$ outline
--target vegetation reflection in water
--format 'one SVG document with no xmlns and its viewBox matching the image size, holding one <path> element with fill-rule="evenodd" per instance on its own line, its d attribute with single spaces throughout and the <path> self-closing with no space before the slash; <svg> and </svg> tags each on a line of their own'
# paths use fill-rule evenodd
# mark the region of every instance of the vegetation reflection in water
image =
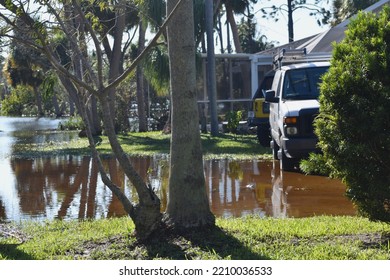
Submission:
<svg viewBox="0 0 390 280">
<path fill-rule="evenodd" d="M 281 173 L 273 162 L 252 160 L 244 161 L 236 161 L 235 160 L 209 160 L 204 162 L 204 168 L 211 207 L 215 215 L 222 217 L 237 217 L 249 215 L 280 217 L 303 217 L 326 214 L 331 215 L 355 215 L 356 212 L 351 203 L 344 197 L 345 187 L 341 182 L 323 177 L 313 176 L 307 176 L 295 173 Z M 11 174 L 14 178 L 13 182 L 3 187 L 6 191 L 0 192 L 0 219 L 9 220 L 38 219 L 52 219 L 56 218 L 69 219 L 101 218 L 125 215 L 121 205 L 101 182 L 96 162 L 87 156 L 58 156 L 60 157 L 25 159 L 11 158 Z M 140 173 L 157 191 L 162 201 L 162 208 L 166 207 L 169 163 L 167 157 L 156 156 L 154 157 L 133 157 L 132 161 L 135 167 Z M 105 158 L 104 163 L 113 181 L 124 189 L 128 196 L 136 199 L 135 192 L 114 158 Z"/>
</svg>

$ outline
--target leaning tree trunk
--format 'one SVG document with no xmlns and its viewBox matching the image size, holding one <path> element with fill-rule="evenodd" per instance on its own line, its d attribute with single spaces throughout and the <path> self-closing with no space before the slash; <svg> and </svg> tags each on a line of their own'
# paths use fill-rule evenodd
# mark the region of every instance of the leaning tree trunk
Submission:
<svg viewBox="0 0 390 280">
<path fill-rule="evenodd" d="M 197 108 L 196 81 L 193 5 L 193 0 L 184 0 L 184 3 L 173 17 L 168 26 L 168 44 L 170 63 L 171 110 L 172 132 L 171 137 L 170 160 L 169 195 L 167 208 L 164 219 L 168 225 L 180 230 L 214 225 L 215 219 L 210 210 L 205 184 L 199 127 L 199 120 Z M 167 13 L 168 15 L 179 0 L 167 0 Z"/>
<path fill-rule="evenodd" d="M 132 165 L 128 157 L 123 150 L 116 136 L 114 124 L 110 110 L 109 96 L 106 94 L 101 94 L 99 97 L 100 104 L 102 108 L 102 116 L 105 132 L 109 140 L 113 152 L 124 172 L 135 188 L 139 198 L 139 203 L 132 210 L 129 214 L 135 225 L 137 238 L 141 240 L 146 239 L 161 225 L 160 199 L 157 196 L 149 184 L 148 186 L 136 171 Z M 127 199 L 122 192 L 117 194 L 117 196 L 123 204 L 127 204 Z"/>
</svg>

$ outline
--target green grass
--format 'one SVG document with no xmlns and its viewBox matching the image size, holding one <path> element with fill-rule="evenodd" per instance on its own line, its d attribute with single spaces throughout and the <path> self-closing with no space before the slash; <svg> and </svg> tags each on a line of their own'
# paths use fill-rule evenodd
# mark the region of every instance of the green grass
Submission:
<svg viewBox="0 0 390 280">
<path fill-rule="evenodd" d="M 203 232 L 197 232 L 180 236 L 166 236 L 146 245 L 139 245 L 131 235 L 133 225 L 129 218 L 118 218 L 88 221 L 55 221 L 43 223 L 33 222 L 26 222 L 18 225 L 19 231 L 18 235 L 9 236 L 0 234 L 0 259 L 129 259 L 171 259 L 175 260 L 182 259 L 259 259 L 292 260 L 302 259 L 307 260 L 327 259 L 338 260 L 353 260 L 357 259 L 368 260 L 390 259 L 390 225 L 376 222 L 371 222 L 366 219 L 358 217 L 322 217 L 294 219 L 276 219 L 270 218 L 262 219 L 254 217 L 217 219 L 217 228 Z"/>
<path fill-rule="evenodd" d="M 271 149 L 263 147 L 259 144 L 255 135 L 245 135 L 223 134 L 217 137 L 212 137 L 207 134 L 202 134 L 202 147 L 205 158 L 224 158 L 247 159 L 271 159 Z M 157 154 L 169 154 L 170 144 L 170 135 L 165 135 L 160 132 L 148 132 L 146 133 L 130 133 L 126 135 L 118 135 L 118 138 L 125 152 L 130 155 L 135 156 L 149 156 Z M 58 143 L 35 144 L 17 145 L 14 155 L 21 157 L 52 156 L 59 155 L 71 155 L 90 154 L 89 145 L 87 139 L 79 139 L 74 141 Z M 112 153 L 107 137 L 102 136 L 99 140 L 98 150 L 103 154 L 107 155 Z"/>
</svg>

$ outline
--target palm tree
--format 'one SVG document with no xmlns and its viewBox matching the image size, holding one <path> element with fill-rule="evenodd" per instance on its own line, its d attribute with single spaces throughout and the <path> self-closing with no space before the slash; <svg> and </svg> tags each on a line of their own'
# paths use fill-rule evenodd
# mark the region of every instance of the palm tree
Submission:
<svg viewBox="0 0 390 280">
<path fill-rule="evenodd" d="M 257 3 L 257 0 L 222 0 L 221 5 L 223 4 L 225 8 L 227 21 L 229 23 L 231 30 L 233 38 L 234 45 L 237 53 L 243 53 L 242 48 L 239 37 L 238 27 L 235 19 L 234 14 L 243 14 L 247 11 L 251 4 L 253 4 Z"/>
<path fill-rule="evenodd" d="M 170 77 L 169 68 L 169 60 L 167 46 L 167 35 L 163 33 L 163 38 L 160 39 L 160 42 L 143 61 L 142 67 L 146 79 L 149 84 L 154 89 L 158 96 L 169 96 L 169 81 Z M 140 7 L 141 11 L 140 15 L 144 22 L 146 22 L 152 31 L 157 30 L 166 15 L 166 0 L 143 0 Z M 197 48 L 203 38 L 205 31 L 205 8 L 204 10 L 205 0 L 194 0 L 193 3 L 194 34 Z M 165 134 L 171 132 L 170 123 L 170 113 L 168 113 L 168 120 L 163 130 Z"/>
<path fill-rule="evenodd" d="M 145 80 L 160 94 L 167 95 L 169 90 L 167 86 L 169 78 L 169 73 L 167 78 L 168 61 L 166 59 L 159 57 L 155 58 L 163 53 L 158 50 L 161 50 L 161 46 L 159 46 L 153 49 L 153 55 L 147 56 L 144 60 L 142 66 L 137 67 L 137 97 L 139 121 L 139 131 L 148 131 L 147 123 L 146 108 L 146 98 L 144 80 Z M 150 28 L 152 32 L 158 30 L 162 23 L 166 15 L 166 0 L 143 0 L 138 2 L 138 8 L 139 12 L 138 17 L 140 18 L 139 27 L 138 55 L 141 53 L 145 46 L 145 36 L 147 28 Z M 160 68 L 156 67 L 155 62 L 158 61 L 166 61 L 166 66 L 164 66 L 165 71 L 160 72 Z"/>
<path fill-rule="evenodd" d="M 221 0 L 221 5 L 223 4 L 225 6 L 227 22 L 229 23 L 232 33 L 233 40 L 236 52 L 237 53 L 243 53 L 242 45 L 240 41 L 238 27 L 233 13 L 240 14 L 244 14 L 246 10 L 250 7 L 251 3 L 253 4 L 257 3 L 257 0 Z M 250 70 L 248 65 L 241 64 L 240 69 L 241 67 L 241 73 L 243 81 L 243 88 L 244 96 L 250 96 L 250 82 L 244 82 L 246 81 L 250 81 Z"/>
<path fill-rule="evenodd" d="M 43 72 L 48 69 L 48 61 L 38 52 L 30 49 L 18 43 L 18 40 L 31 40 L 31 37 L 22 21 L 18 20 L 16 23 L 17 28 L 14 29 L 15 37 L 11 42 L 10 50 L 11 50 L 10 54 L 8 58 L 7 68 L 5 69 L 12 87 L 16 87 L 18 85 L 27 85 L 32 87 L 35 97 L 36 104 L 38 111 L 38 117 L 43 117 L 44 113 L 42 97 L 41 93 L 38 88 L 44 82 L 44 76 Z"/>
<path fill-rule="evenodd" d="M 198 118 L 196 97 L 196 75 L 193 9 L 193 0 L 184 0 L 184 5 L 180 6 L 178 13 L 172 19 L 168 26 L 168 46 L 170 62 L 170 82 L 172 110 L 172 129 L 170 157 L 169 198 L 165 218 L 166 223 L 178 229 L 187 229 L 213 226 L 216 220 L 210 210 L 205 183 Z M 179 0 L 167 0 L 167 11 L 171 11 Z"/>
</svg>

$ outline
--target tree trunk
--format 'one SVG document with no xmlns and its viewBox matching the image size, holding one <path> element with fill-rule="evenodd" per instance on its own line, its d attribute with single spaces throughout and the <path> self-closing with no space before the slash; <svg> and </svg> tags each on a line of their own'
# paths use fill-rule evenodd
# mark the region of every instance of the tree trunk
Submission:
<svg viewBox="0 0 390 280">
<path fill-rule="evenodd" d="M 81 81 L 86 80 L 87 82 L 91 82 L 91 78 L 84 74 L 89 67 L 85 62 L 84 57 L 88 57 L 85 26 L 82 17 L 77 13 L 75 9 L 70 3 L 66 3 L 64 7 L 66 23 L 67 28 L 70 30 L 77 30 L 77 31 L 72 38 L 70 45 L 71 48 L 79 48 L 79 52 L 76 52 L 75 57 L 72 61 L 75 76 Z M 59 73 L 58 77 L 60 78 L 61 82 L 66 89 L 70 96 L 70 102 L 74 101 L 79 114 L 84 118 L 84 122 L 86 122 L 88 117 L 89 128 L 93 136 L 101 134 L 101 130 L 100 119 L 97 112 L 97 105 L 96 98 L 88 93 L 86 90 L 80 87 L 76 87 L 68 78 Z M 72 106 L 71 108 L 71 116 L 72 114 Z"/>
<path fill-rule="evenodd" d="M 218 16 L 218 36 L 220 44 L 220 52 L 223 54 L 225 50 L 224 50 L 223 33 L 222 27 L 221 18 L 220 14 L 216 15 Z"/>
<path fill-rule="evenodd" d="M 227 19 L 231 28 L 233 38 L 234 46 L 235 44 L 236 53 L 243 53 L 243 52 L 239 38 L 238 29 L 236 22 L 234 17 L 233 10 L 228 0 L 225 4 Z M 245 64 L 240 64 L 241 74 L 242 75 L 243 93 L 245 97 L 251 96 L 250 86 L 251 84 L 251 79 L 249 65 Z"/>
<path fill-rule="evenodd" d="M 168 25 L 168 46 L 170 62 L 171 92 L 171 113 L 172 127 L 170 155 L 169 198 L 164 220 L 167 224 L 179 230 L 195 228 L 214 225 L 215 219 L 210 210 L 205 183 L 199 127 L 199 120 L 197 108 L 196 89 L 195 47 L 194 34 L 193 5 L 192 0 L 185 0 Z M 168 15 L 179 0 L 167 0 L 167 13 Z"/>
<path fill-rule="evenodd" d="M 142 240 L 147 238 L 161 225 L 160 200 L 154 192 L 151 186 L 147 185 L 133 167 L 128 157 L 123 150 L 116 136 L 115 130 L 110 110 L 110 105 L 108 96 L 103 94 L 98 97 L 102 108 L 102 115 L 105 131 L 110 143 L 113 152 L 124 172 L 136 189 L 139 199 L 139 204 L 135 206 L 133 211 L 129 214 L 134 222 L 135 224 L 137 238 Z"/>
<path fill-rule="evenodd" d="M 289 42 L 293 42 L 294 40 L 294 33 L 293 22 L 293 18 L 292 1 L 294 0 L 288 0 L 288 30 Z"/>
<path fill-rule="evenodd" d="M 206 8 L 205 10 L 207 41 L 207 90 L 209 99 L 210 111 L 210 122 L 211 124 L 210 135 L 216 137 L 219 133 L 218 112 L 217 107 L 217 97 L 216 78 L 216 74 L 214 42 L 214 32 L 213 28 L 214 24 L 214 17 L 213 4 L 212 0 L 206 0 L 205 6 Z"/>
<path fill-rule="evenodd" d="M 142 67 L 141 65 L 137 66 L 137 97 L 139 125 L 139 131 L 142 132 L 148 131 L 147 116 L 146 117 L 145 101 L 144 78 Z M 141 21 L 139 25 L 139 37 L 138 54 L 139 54 L 144 50 L 145 46 L 145 39 L 146 29 Z"/>
<path fill-rule="evenodd" d="M 121 73 L 123 61 L 122 44 L 123 35 L 126 24 L 126 15 L 125 11 L 126 7 L 126 3 L 122 0 L 120 0 L 116 8 L 116 13 L 117 17 L 116 18 L 115 31 L 112 50 L 111 55 L 109 59 L 110 60 L 109 79 L 109 83 L 113 82 Z M 109 109 L 111 113 L 111 115 L 115 117 L 115 100 L 116 96 L 115 92 L 115 88 L 112 88 L 109 92 L 109 97 L 108 101 L 110 105 Z M 116 121 L 112 118 L 113 124 Z"/>
<path fill-rule="evenodd" d="M 99 135 L 102 133 L 101 120 L 98 113 L 98 107 L 97 100 L 95 96 L 91 96 L 90 101 L 91 105 L 90 103 L 91 124 L 93 128 L 94 134 L 95 135 Z"/>
<path fill-rule="evenodd" d="M 34 86 L 33 89 L 36 99 L 36 103 L 38 111 L 38 117 L 43 117 L 44 115 L 44 113 L 42 101 L 42 97 L 40 92 L 36 86 Z"/>
<path fill-rule="evenodd" d="M 168 113 L 167 120 L 164 126 L 163 125 L 162 133 L 165 134 L 171 134 L 171 110 L 169 110 Z"/>
<path fill-rule="evenodd" d="M 56 118 L 58 118 L 62 116 L 63 112 L 62 112 L 60 107 L 58 103 L 57 95 L 54 93 L 52 97 L 52 101 L 55 112 Z"/>
<path fill-rule="evenodd" d="M 80 92 L 78 92 L 76 88 L 72 82 L 67 78 L 61 74 L 57 74 L 62 84 L 69 96 L 70 103 L 72 103 L 76 108 L 79 114 L 83 117 L 83 113 L 85 110 L 85 118 L 88 118 L 92 135 L 97 135 L 101 133 L 101 125 L 96 126 L 96 118 L 93 119 L 89 107 L 85 107 L 82 100 L 83 98 Z M 94 98 L 95 102 L 96 104 L 96 98 Z M 100 122 L 100 117 L 99 119 L 99 124 Z M 84 122 L 86 121 L 85 119 Z"/>
<path fill-rule="evenodd" d="M 233 39 L 234 44 L 236 49 L 236 53 L 241 53 L 243 52 L 242 49 L 239 39 L 238 29 L 234 16 L 233 10 L 229 2 L 227 1 L 225 4 L 227 20 L 228 21 L 231 28 Z"/>
<path fill-rule="evenodd" d="M 74 116 L 75 114 L 75 103 L 72 98 L 71 96 L 68 97 L 69 107 L 69 114 L 70 116 Z"/>
</svg>

